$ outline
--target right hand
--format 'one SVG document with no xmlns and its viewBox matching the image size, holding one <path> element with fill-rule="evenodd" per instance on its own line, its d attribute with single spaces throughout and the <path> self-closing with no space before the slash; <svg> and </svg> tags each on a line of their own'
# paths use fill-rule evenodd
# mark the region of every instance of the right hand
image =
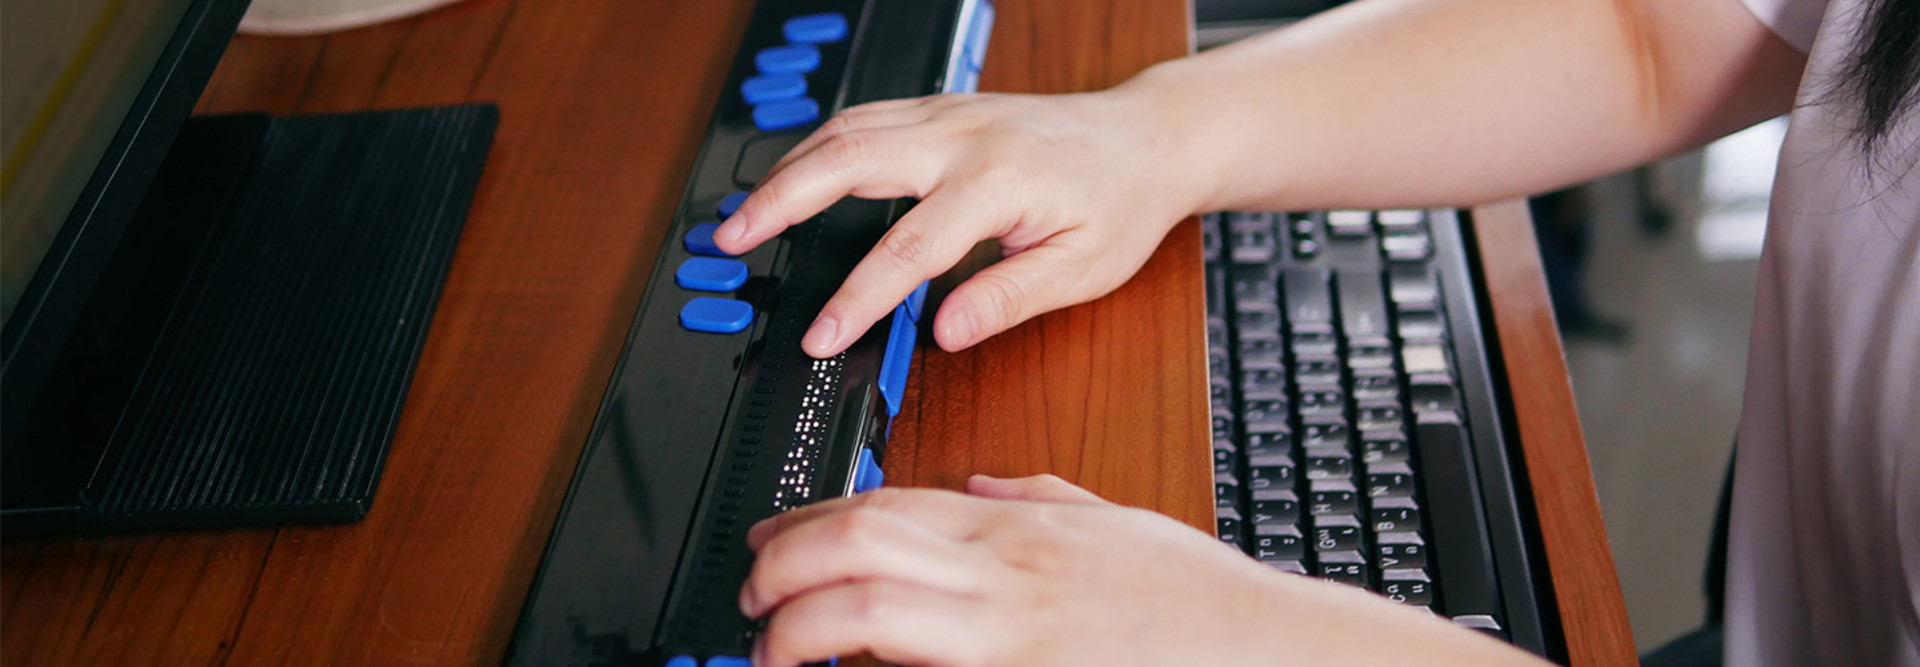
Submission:
<svg viewBox="0 0 1920 667">
<path fill-rule="evenodd" d="M 844 110 L 786 155 L 715 234 L 715 242 L 728 253 L 743 253 L 815 215 L 843 197 L 881 198 L 914 197 L 922 201 L 892 227 L 828 302 L 801 341 L 805 352 L 820 359 L 843 351 L 922 282 L 947 271 L 981 240 L 998 238 L 1006 258 L 966 280 L 948 296 L 934 320 L 933 335 L 943 350 L 958 351 L 1047 311 L 1090 300 L 1116 289 L 1141 267 L 1173 224 L 1196 211 L 1204 181 L 1173 155 L 1180 144 L 1167 135 L 1177 125 L 1157 118 L 1150 95 L 1124 87 L 1098 93 L 1059 96 L 951 95 L 873 103 Z"/>
</svg>

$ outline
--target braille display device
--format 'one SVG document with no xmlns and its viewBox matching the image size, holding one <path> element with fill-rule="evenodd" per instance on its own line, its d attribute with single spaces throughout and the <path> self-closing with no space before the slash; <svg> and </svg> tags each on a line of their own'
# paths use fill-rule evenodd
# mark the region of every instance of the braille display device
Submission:
<svg viewBox="0 0 1920 667">
<path fill-rule="evenodd" d="M 924 284 L 841 355 L 816 361 L 800 351 L 799 339 L 827 299 L 911 202 L 847 199 L 747 254 L 731 257 L 713 244 L 713 232 L 776 161 L 835 111 L 864 102 L 975 90 L 995 11 L 988 0 L 762 0 L 753 13 L 710 126 L 595 422 L 509 649 L 510 665 L 635 665 L 685 667 L 745 665 L 757 625 L 737 611 L 736 596 L 752 565 L 746 528 L 782 510 L 879 487 L 890 418 L 899 412 L 926 296 Z"/>
</svg>

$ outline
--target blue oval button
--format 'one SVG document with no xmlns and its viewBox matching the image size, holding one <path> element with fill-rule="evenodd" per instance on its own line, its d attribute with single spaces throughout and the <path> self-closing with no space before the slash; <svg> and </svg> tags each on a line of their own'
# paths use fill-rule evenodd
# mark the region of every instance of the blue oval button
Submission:
<svg viewBox="0 0 1920 667">
<path fill-rule="evenodd" d="M 740 332 L 750 325 L 754 315 L 752 306 L 745 302 L 731 299 L 707 297 L 698 297 L 689 301 L 680 312 L 679 319 L 682 326 L 693 331 L 728 334 Z"/>
<path fill-rule="evenodd" d="M 720 202 L 717 208 L 718 215 L 723 219 L 730 217 L 735 213 L 740 206 L 747 198 L 747 193 L 743 192 L 735 192 L 725 196 Z"/>
<path fill-rule="evenodd" d="M 775 101 L 755 106 L 753 110 L 753 119 L 756 127 L 762 131 L 777 131 L 802 126 L 817 120 L 820 114 L 819 105 L 811 98 L 801 97 L 792 99 Z"/>
<path fill-rule="evenodd" d="M 801 44 L 834 42 L 844 38 L 848 32 L 848 22 L 845 16 L 839 13 L 823 13 L 793 17 L 783 24 L 783 34 L 789 42 Z"/>
<path fill-rule="evenodd" d="M 675 273 L 676 284 L 684 289 L 714 292 L 731 292 L 745 283 L 749 273 L 748 267 L 738 260 L 709 257 L 694 257 L 685 260 Z"/>
<path fill-rule="evenodd" d="M 699 663 L 695 658 L 685 655 L 677 655 L 670 659 L 665 663 L 664 667 L 699 667 Z"/>
<path fill-rule="evenodd" d="M 715 223 L 704 223 L 695 226 L 690 230 L 684 240 L 685 247 L 688 251 L 696 254 L 717 257 L 731 257 L 735 256 L 722 251 L 713 241 L 713 235 L 719 224 Z"/>
<path fill-rule="evenodd" d="M 816 47 L 803 44 L 791 44 L 763 49 L 756 54 L 755 64 L 761 72 L 767 74 L 804 74 L 812 71 L 820 65 L 821 57 Z"/>
<path fill-rule="evenodd" d="M 741 92 L 744 100 L 749 104 L 757 105 L 766 102 L 799 97 L 807 93 L 807 80 L 799 74 L 768 74 L 749 78 L 741 84 Z"/>
<path fill-rule="evenodd" d="M 706 662 L 704 667 L 752 667 L 751 661 L 747 658 L 731 656 L 712 656 Z"/>
</svg>

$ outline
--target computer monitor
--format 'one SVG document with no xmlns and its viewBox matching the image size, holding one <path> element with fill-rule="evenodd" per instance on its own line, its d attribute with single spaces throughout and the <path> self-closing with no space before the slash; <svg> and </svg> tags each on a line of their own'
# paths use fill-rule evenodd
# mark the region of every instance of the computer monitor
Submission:
<svg viewBox="0 0 1920 667">
<path fill-rule="evenodd" d="M 247 0 L 4 0 L 0 29 L 0 90 L 4 90 L 0 129 L 4 168 L 0 175 L 0 421 L 0 439 L 10 460 L 18 460 L 21 426 L 64 352 L 149 186 L 212 73 L 248 4 Z"/>
</svg>

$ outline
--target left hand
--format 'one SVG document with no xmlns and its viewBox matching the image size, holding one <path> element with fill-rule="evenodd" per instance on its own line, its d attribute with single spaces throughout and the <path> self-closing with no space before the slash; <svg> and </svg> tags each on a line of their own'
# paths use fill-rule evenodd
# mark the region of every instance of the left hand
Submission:
<svg viewBox="0 0 1920 667">
<path fill-rule="evenodd" d="M 794 510 L 754 525 L 747 539 L 759 555 L 739 600 L 744 614 L 769 620 L 754 650 L 758 667 L 785 667 L 865 652 L 887 661 L 915 665 L 1306 665 L 1341 660 L 1375 663 L 1488 665 L 1530 663 L 1517 649 L 1366 592 L 1267 568 L 1206 534 L 1159 514 L 1116 506 L 1050 475 L 1007 480 L 977 476 L 969 480 L 966 495 L 940 490 L 887 488 Z"/>
</svg>

